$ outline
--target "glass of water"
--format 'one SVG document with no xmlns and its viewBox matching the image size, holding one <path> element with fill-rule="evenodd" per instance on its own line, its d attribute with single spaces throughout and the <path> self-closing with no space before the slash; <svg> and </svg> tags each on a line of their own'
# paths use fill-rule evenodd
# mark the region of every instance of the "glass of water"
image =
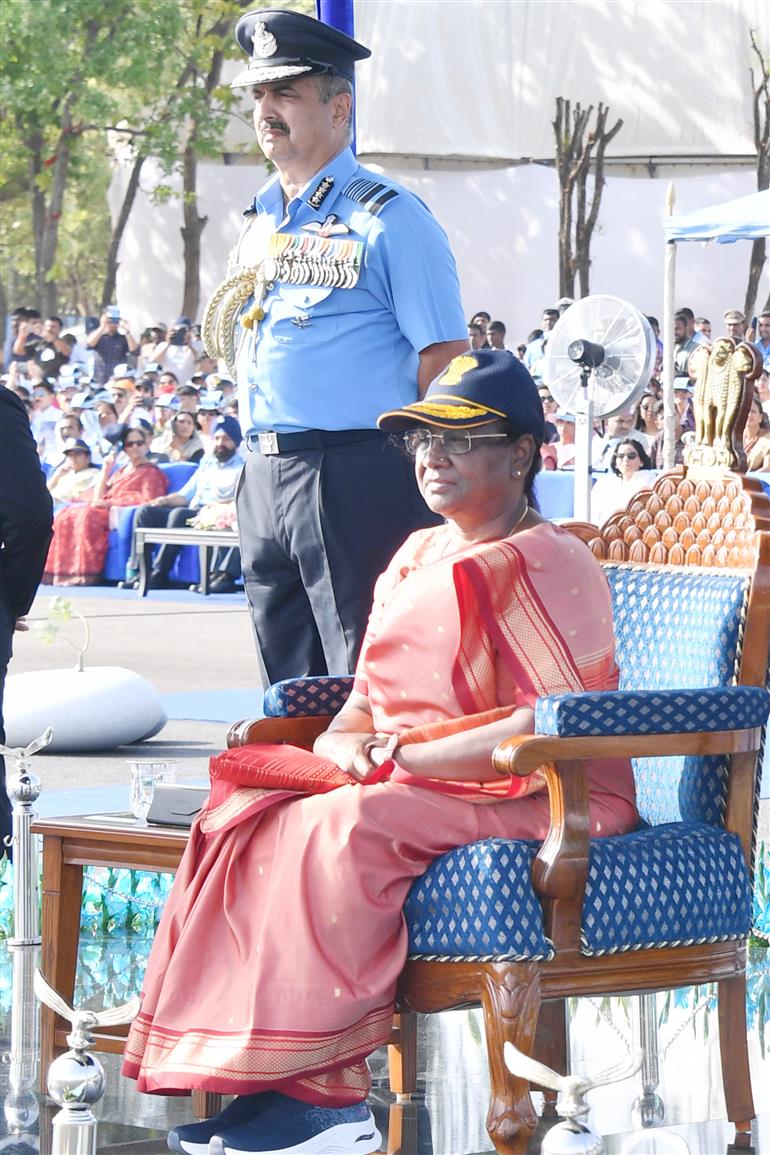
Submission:
<svg viewBox="0 0 770 1155">
<path fill-rule="evenodd" d="M 158 783 L 171 783 L 175 782 L 177 760 L 149 761 L 129 761 L 130 775 L 130 810 L 140 825 L 147 825 L 147 817 Z"/>
</svg>

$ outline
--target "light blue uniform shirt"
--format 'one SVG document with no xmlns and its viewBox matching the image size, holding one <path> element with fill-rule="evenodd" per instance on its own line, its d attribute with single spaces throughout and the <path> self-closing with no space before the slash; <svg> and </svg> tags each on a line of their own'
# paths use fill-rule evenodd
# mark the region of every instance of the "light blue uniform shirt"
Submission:
<svg viewBox="0 0 770 1155">
<path fill-rule="evenodd" d="M 300 237 L 317 237 L 319 232 L 302 228 L 306 224 L 322 225 L 331 214 L 350 231 L 333 233 L 333 239 L 364 242 L 359 278 L 354 288 L 273 282 L 264 300 L 265 315 L 257 334 L 242 329 L 237 361 L 240 419 L 245 434 L 266 430 L 289 432 L 311 429 L 375 428 L 378 414 L 416 400 L 419 352 L 435 343 L 468 339 L 455 263 L 444 231 L 421 200 L 383 176 L 361 167 L 347 147 L 308 182 L 284 213 L 281 187 L 275 175 L 255 199 L 250 227 L 259 235 L 256 249 L 250 253 L 248 231 L 240 241 L 239 266 L 255 264 L 259 248 L 273 231 Z M 327 186 L 329 177 L 334 182 L 323 197 L 318 190 Z"/>
<path fill-rule="evenodd" d="M 185 500 L 187 507 L 196 510 L 210 504 L 234 499 L 237 484 L 244 462 L 238 452 L 228 462 L 219 462 L 212 454 L 204 456 L 195 472 L 178 492 Z"/>
</svg>

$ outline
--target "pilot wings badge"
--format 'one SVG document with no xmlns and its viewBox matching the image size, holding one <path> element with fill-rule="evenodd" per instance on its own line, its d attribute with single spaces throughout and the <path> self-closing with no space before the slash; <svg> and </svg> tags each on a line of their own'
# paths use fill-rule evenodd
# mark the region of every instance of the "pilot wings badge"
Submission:
<svg viewBox="0 0 770 1155">
<path fill-rule="evenodd" d="M 270 33 L 265 24 L 262 20 L 257 20 L 255 24 L 254 31 L 252 35 L 253 49 L 253 56 L 262 59 L 269 58 L 275 54 L 278 48 L 278 44 L 274 35 Z"/>
<path fill-rule="evenodd" d="M 332 213 L 327 216 L 323 223 L 316 221 L 312 221 L 302 225 L 303 229 L 317 234 L 322 237 L 329 237 L 335 235 L 344 235 L 350 232 L 349 227 L 343 222 L 339 221 L 337 215 Z"/>
</svg>

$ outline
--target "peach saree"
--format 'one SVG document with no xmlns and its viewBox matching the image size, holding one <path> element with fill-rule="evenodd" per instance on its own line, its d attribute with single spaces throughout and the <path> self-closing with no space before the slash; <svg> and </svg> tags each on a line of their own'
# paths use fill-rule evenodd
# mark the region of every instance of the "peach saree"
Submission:
<svg viewBox="0 0 770 1155">
<path fill-rule="evenodd" d="M 351 784 L 314 796 L 216 781 L 208 807 L 197 820 L 159 929 L 146 976 L 141 1010 L 131 1029 L 122 1069 L 145 1091 L 165 1094 L 199 1089 L 239 1095 L 273 1088 L 307 1102 L 341 1106 L 364 1098 L 370 1086 L 365 1060 L 390 1034 L 395 985 L 407 955 L 407 933 L 402 908 L 410 885 L 440 853 L 485 837 L 543 838 L 548 828 L 548 802 L 543 792 L 512 796 L 510 782 L 453 784 L 459 791 L 426 788 L 426 782 L 396 769 L 389 780 L 372 785 Z M 409 538 L 378 583 L 373 611 L 356 675 L 358 688 L 369 695 L 376 729 L 397 732 L 495 708 L 532 704 L 543 693 L 616 686 L 609 592 L 600 569 L 581 542 L 547 523 L 500 542 L 470 549 L 457 546 L 447 526 L 420 532 Z M 594 833 L 608 835 L 632 829 L 636 821 L 630 765 L 618 760 L 595 765 L 591 772 L 591 820 Z M 290 750 L 272 750 L 272 757 L 295 757 Z"/>
</svg>

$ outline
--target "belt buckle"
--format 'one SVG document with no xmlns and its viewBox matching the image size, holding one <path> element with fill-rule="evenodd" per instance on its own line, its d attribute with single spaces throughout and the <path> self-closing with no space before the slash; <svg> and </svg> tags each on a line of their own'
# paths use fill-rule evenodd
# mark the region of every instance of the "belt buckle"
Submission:
<svg viewBox="0 0 770 1155">
<path fill-rule="evenodd" d="M 260 431 L 258 435 L 259 450 L 262 455 L 275 455 L 279 454 L 278 436 L 275 431 Z"/>
</svg>

